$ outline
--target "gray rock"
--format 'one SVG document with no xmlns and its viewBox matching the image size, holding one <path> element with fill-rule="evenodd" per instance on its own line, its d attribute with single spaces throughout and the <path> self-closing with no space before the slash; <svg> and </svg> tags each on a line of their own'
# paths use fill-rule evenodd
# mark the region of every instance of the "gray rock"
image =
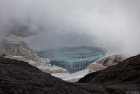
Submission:
<svg viewBox="0 0 140 94">
<path fill-rule="evenodd" d="M 24 42 L 13 42 L 5 40 L 1 40 L 0 43 L 0 56 L 21 56 L 29 60 L 32 60 L 38 62 L 39 60 L 37 55 L 33 50 L 29 48 L 27 44 Z"/>
<path fill-rule="evenodd" d="M 89 72 L 94 72 L 105 69 L 106 68 L 108 67 L 101 65 L 103 64 L 94 63 L 92 64 L 91 64 L 87 67 L 89 70 Z"/>
<path fill-rule="evenodd" d="M 112 55 L 107 57 L 106 57 L 100 60 L 96 61 L 96 63 L 101 64 L 104 66 L 110 66 L 115 65 L 124 60 L 125 58 L 125 56 L 123 55 Z"/>
<path fill-rule="evenodd" d="M 90 72 L 94 72 L 105 69 L 106 68 L 110 66 L 116 65 L 117 64 L 122 61 L 126 58 L 124 55 L 111 55 L 113 56 L 108 56 L 98 60 L 97 61 L 93 63 L 86 67 L 90 69 L 89 70 Z"/>
</svg>

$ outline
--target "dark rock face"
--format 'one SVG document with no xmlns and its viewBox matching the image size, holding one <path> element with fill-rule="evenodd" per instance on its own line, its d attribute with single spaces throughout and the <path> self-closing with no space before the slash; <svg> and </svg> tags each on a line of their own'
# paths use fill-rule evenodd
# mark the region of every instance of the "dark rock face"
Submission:
<svg viewBox="0 0 140 94">
<path fill-rule="evenodd" d="M 24 62 L 19 61 L 10 59 L 0 58 L 0 94 L 91 94 L 85 90 L 80 89 L 79 87 L 73 84 L 68 83 L 61 80 L 57 78 L 53 77 L 49 74 L 44 73 L 40 71 L 36 68 Z"/>
<path fill-rule="evenodd" d="M 97 72 L 91 73 L 87 75 L 83 78 L 79 80 L 79 83 L 87 83 L 95 85 L 99 84 L 98 85 L 104 86 L 104 89 L 109 92 L 115 92 L 110 94 L 127 94 L 123 92 L 128 92 L 126 93 L 132 94 L 129 92 L 133 91 L 132 92 L 136 91 L 139 94 L 140 92 L 140 55 L 136 56 L 135 56 L 127 59 L 114 66 L 111 66 L 104 70 L 99 71 Z M 120 93 L 117 93 L 118 92 Z"/>
</svg>

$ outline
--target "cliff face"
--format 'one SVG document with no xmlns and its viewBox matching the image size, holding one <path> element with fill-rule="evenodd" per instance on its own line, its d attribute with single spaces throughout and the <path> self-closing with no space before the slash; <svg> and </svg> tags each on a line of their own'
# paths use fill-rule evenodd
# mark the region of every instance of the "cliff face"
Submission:
<svg viewBox="0 0 140 94">
<path fill-rule="evenodd" d="M 16 42 L 12 42 L 4 40 L 3 40 L 1 41 L 0 42 L 0 55 L 3 56 L 21 56 L 29 60 L 37 61 L 38 63 L 38 57 L 36 53 L 31 49 L 27 46 L 27 44 L 23 42 L 18 42 L 20 43 Z"/>
</svg>

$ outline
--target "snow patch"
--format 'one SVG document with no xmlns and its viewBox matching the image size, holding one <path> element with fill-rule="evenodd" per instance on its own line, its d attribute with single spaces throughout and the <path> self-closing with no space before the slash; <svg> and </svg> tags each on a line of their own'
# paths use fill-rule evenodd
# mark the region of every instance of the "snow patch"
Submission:
<svg viewBox="0 0 140 94">
<path fill-rule="evenodd" d="M 83 77 L 88 74 L 89 74 L 89 69 L 87 69 L 89 68 L 85 69 L 81 71 L 76 72 L 71 74 L 69 73 L 60 73 L 52 74 L 52 76 L 59 78 L 63 80 L 68 81 L 72 80 L 77 79 L 77 80 Z"/>
</svg>

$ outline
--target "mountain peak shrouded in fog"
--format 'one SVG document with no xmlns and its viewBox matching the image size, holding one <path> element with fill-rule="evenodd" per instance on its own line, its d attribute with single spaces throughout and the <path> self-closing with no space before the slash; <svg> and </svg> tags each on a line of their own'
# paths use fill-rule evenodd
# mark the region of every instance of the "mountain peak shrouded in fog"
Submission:
<svg viewBox="0 0 140 94">
<path fill-rule="evenodd" d="M 129 55 L 133 55 L 139 53 L 140 42 L 139 34 L 140 36 L 140 19 L 139 21 L 140 14 L 139 10 L 140 6 L 139 7 L 140 1 L 138 0 L 82 0 L 58 0 L 60 1 L 54 0 L 27 0 L 29 1 L 21 0 L 0 0 L 0 37 L 2 37 L 13 30 L 12 33 L 19 36 L 24 37 L 24 41 L 27 41 L 30 46 L 40 50 L 48 48 L 66 46 L 89 45 L 98 46 L 104 48 L 108 50 L 113 50 L 124 53 Z M 19 25 L 15 26 L 16 30 L 10 28 L 14 25 L 12 21 L 16 21 L 18 22 L 24 23 L 23 26 Z M 35 33 L 38 34 L 35 36 L 29 36 Z M 18 29 L 24 29 L 21 31 Z"/>
<path fill-rule="evenodd" d="M 15 36 L 24 38 L 29 37 L 35 35 L 36 35 L 36 33 L 34 29 L 29 25 L 31 24 L 17 22 L 13 22 L 12 24 L 11 22 L 11 28 L 9 28 L 9 30 L 7 34 L 7 37 L 12 35 L 16 35 Z"/>
</svg>

